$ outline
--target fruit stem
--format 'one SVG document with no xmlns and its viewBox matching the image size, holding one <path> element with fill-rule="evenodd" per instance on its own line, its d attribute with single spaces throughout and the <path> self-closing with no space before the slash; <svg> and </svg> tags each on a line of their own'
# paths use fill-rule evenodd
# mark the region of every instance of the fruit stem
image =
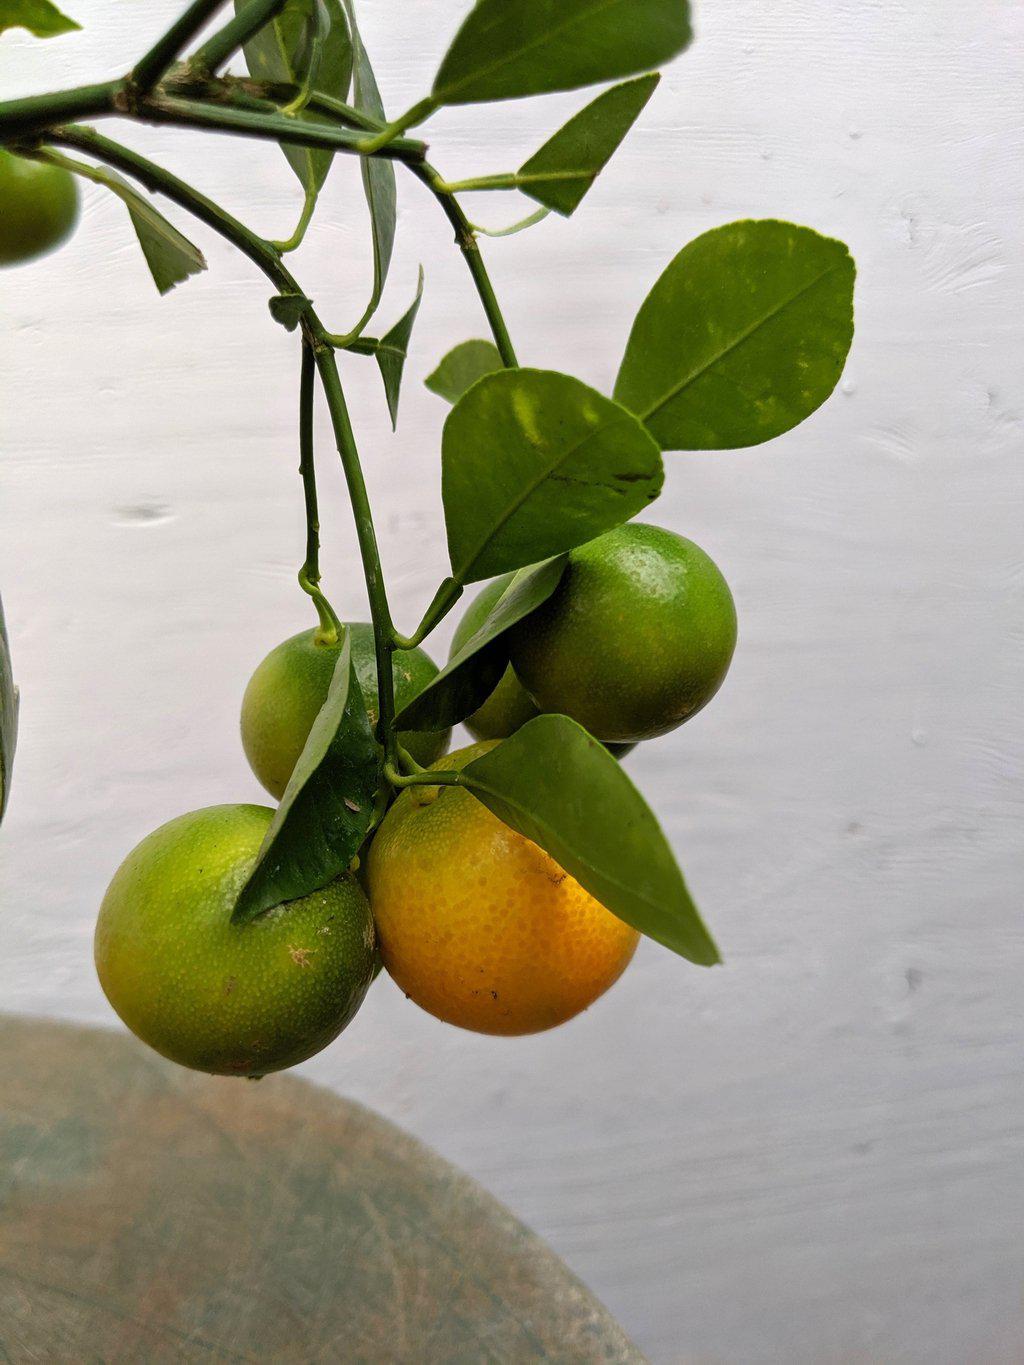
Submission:
<svg viewBox="0 0 1024 1365">
<path fill-rule="evenodd" d="M 353 512 L 373 624 L 379 706 L 377 737 L 385 751 L 385 767 L 398 768 L 398 747 L 394 724 L 396 714 L 392 660 L 395 633 L 388 604 L 370 505 L 334 351 L 322 326 L 309 314 L 303 324 L 310 338 L 329 410 Z"/>
<path fill-rule="evenodd" d="M 320 588 L 318 502 L 314 458 L 313 414 L 316 373 L 315 357 L 310 342 L 303 336 L 300 378 L 299 431 L 300 460 L 299 469 L 303 481 L 306 528 L 306 555 L 298 576 L 299 584 L 313 602 L 320 620 L 315 643 L 329 645 L 337 643 L 341 627 L 339 619 Z"/>
</svg>

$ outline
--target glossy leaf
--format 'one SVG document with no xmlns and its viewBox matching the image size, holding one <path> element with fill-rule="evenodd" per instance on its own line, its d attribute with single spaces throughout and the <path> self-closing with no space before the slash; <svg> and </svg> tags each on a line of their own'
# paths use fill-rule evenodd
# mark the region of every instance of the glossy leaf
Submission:
<svg viewBox="0 0 1024 1365">
<path fill-rule="evenodd" d="M 466 787 L 501 820 L 545 850 L 596 899 L 616 916 L 694 963 L 711 966 L 720 960 L 717 948 L 704 925 L 658 821 L 617 760 L 594 738 L 565 715 L 541 715 L 461 770 Z"/>
<path fill-rule="evenodd" d="M 401 381 L 412 330 L 422 297 L 424 282 L 423 270 L 420 266 L 416 296 L 409 309 L 377 343 L 375 354 L 382 378 L 393 429 L 396 428 Z"/>
<path fill-rule="evenodd" d="M 17 737 L 19 700 L 17 690 L 14 686 L 10 654 L 2 603 L 0 598 L 0 820 L 3 817 L 9 798 L 14 757 Z"/>
<path fill-rule="evenodd" d="M 633 326 L 615 388 L 615 397 L 642 418 L 663 449 L 717 449 L 746 447 L 769 440 L 803 421 L 831 394 L 841 374 L 852 339 L 854 264 L 845 245 L 802 226 L 771 220 L 735 222 L 699 236 L 675 257 L 644 300 Z"/>
<path fill-rule="evenodd" d="M 491 341 L 474 339 L 459 344 L 446 354 L 435 369 L 424 381 L 427 388 L 450 403 L 455 403 L 469 387 L 484 375 L 505 368 L 496 346 Z"/>
<path fill-rule="evenodd" d="M 633 414 L 576 379 L 554 371 L 508 369 L 483 377 L 461 397 L 446 420 L 442 446 L 442 492 L 453 575 L 463 584 L 491 577 L 572 548 L 633 517 L 660 493 L 664 471 L 656 443 Z"/>
<path fill-rule="evenodd" d="M 604 92 L 571 119 L 520 168 L 515 177 L 516 186 L 531 198 L 565 216 L 573 212 L 620 144 L 650 98 L 660 79 L 655 72 L 618 85 Z"/>
<path fill-rule="evenodd" d="M 660 66 L 684 49 L 691 37 L 687 0 L 479 0 L 462 25 L 443 60 L 433 85 L 432 100 L 437 104 L 458 104 L 513 98 L 570 89 L 636 74 Z"/>
<path fill-rule="evenodd" d="M 391 160 L 378 157 L 362 157 L 360 163 L 362 180 L 370 217 L 374 261 L 372 293 L 364 314 L 364 322 L 372 316 L 381 298 L 392 258 L 397 222 L 397 196 L 394 164 Z M 353 102 L 356 109 L 383 122 L 387 121 L 383 104 L 372 67 L 357 24 L 353 0 L 344 0 L 350 28 L 353 53 Z"/>
<path fill-rule="evenodd" d="M 0 34 L 11 28 L 24 28 L 37 37 L 44 38 L 56 36 L 81 29 L 81 25 L 68 17 L 49 0 L 0 0 Z"/>
<path fill-rule="evenodd" d="M 481 626 L 452 657 L 446 666 L 398 716 L 400 728 L 422 730 L 440 730 L 456 724 L 477 710 L 493 691 L 508 665 L 507 632 L 547 600 L 557 587 L 565 567 L 567 555 L 559 555 L 541 563 L 521 569 L 516 573 Z"/>
<path fill-rule="evenodd" d="M 245 43 L 243 50 L 250 75 L 255 79 L 270 82 L 284 82 L 301 86 L 313 59 L 313 39 L 321 30 L 322 16 L 326 15 L 328 26 L 321 45 L 321 54 L 313 85 L 315 91 L 342 100 L 347 97 L 352 76 L 353 54 L 345 15 L 339 0 L 288 0 L 280 14 Z M 333 154 L 330 150 L 309 148 L 282 143 L 282 151 L 308 195 L 316 196 L 330 168 Z M 235 0 L 235 13 L 245 8 L 249 0 Z M 317 119 L 317 115 L 302 113 L 296 117 Z"/>
<path fill-rule="evenodd" d="M 164 295 L 185 279 L 206 269 L 207 264 L 202 252 L 155 208 L 149 199 L 114 171 L 103 168 L 101 175 L 103 183 L 124 202 L 159 294 Z"/>
<path fill-rule="evenodd" d="M 240 892 L 231 917 L 237 922 L 245 921 L 285 901 L 296 899 L 319 889 L 348 868 L 372 824 L 375 800 L 380 782 L 380 750 L 372 734 L 360 688 L 353 677 L 350 642 L 347 636 L 336 663 L 328 696 L 317 717 L 259 851 L 253 869 Z"/>
</svg>

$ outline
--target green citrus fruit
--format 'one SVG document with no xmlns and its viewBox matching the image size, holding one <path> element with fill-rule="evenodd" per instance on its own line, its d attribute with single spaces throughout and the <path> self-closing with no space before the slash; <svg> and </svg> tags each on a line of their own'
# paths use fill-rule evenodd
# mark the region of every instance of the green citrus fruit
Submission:
<svg viewBox="0 0 1024 1365">
<path fill-rule="evenodd" d="M 241 731 L 244 750 L 256 777 L 278 800 L 283 793 L 315 719 L 325 701 L 341 645 L 318 643 L 316 629 L 294 635 L 275 647 L 257 667 L 246 688 L 241 709 Z M 377 677 L 372 625 L 356 622 L 350 626 L 353 666 L 372 726 L 378 719 Z M 438 668 L 424 651 L 418 648 L 394 653 L 393 664 L 396 706 L 399 710 L 436 676 Z M 426 767 L 447 750 L 451 732 L 402 732 L 398 740 L 417 762 Z"/>
<path fill-rule="evenodd" d="M 116 872 L 103 900 L 96 931 L 95 956 L 100 982 L 113 1008 L 134 1033 L 159 1053 L 185 1066 L 211 1073 L 256 1076 L 296 1064 L 321 1050 L 340 1033 L 357 1011 L 374 974 L 375 935 L 367 898 L 353 877 L 345 875 L 319 891 L 270 911 L 245 924 L 233 925 L 230 918 L 234 900 L 250 869 L 274 812 L 256 805 L 222 805 L 194 811 L 164 824 L 138 844 Z"/>
<path fill-rule="evenodd" d="M 516 676 L 510 665 L 493 691 L 481 707 L 463 722 L 473 737 L 479 740 L 506 738 L 528 721 L 540 714 Z M 514 576 L 508 573 L 488 583 L 468 606 L 454 633 L 449 658 L 463 647 L 482 625 Z"/>
<path fill-rule="evenodd" d="M 572 551 L 560 584 L 548 600 L 510 632 L 510 654 L 516 675 L 541 710 L 567 714 L 603 741 L 640 741 L 669 732 L 691 717 L 712 698 L 726 675 L 736 642 L 736 612 L 728 585 L 713 561 L 692 542 L 668 530 L 630 522 Z"/>
<path fill-rule="evenodd" d="M 532 1033 L 557 1026 L 587 1007 L 617 980 L 634 954 L 639 935 L 595 900 L 544 851 L 503 823 L 463 788 L 416 786 L 407 788 L 393 804 L 373 839 L 368 856 L 367 883 L 384 965 L 399 987 L 423 1008 L 443 1020 L 478 1032 L 507 1035 Z M 437 761 L 434 768 L 459 769 L 497 744 L 493 741 L 471 746 Z"/>
<path fill-rule="evenodd" d="M 79 208 L 78 188 L 74 176 L 63 168 L 24 158 L 0 149 L 0 265 L 16 264 L 34 259 L 57 247 L 69 236 L 77 220 Z"/>
</svg>

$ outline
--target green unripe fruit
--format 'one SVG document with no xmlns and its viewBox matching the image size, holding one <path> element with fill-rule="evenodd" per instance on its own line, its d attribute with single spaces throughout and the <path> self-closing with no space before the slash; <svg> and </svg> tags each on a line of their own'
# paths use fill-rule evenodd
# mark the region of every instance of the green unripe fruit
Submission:
<svg viewBox="0 0 1024 1365">
<path fill-rule="evenodd" d="M 79 197 L 75 177 L 64 168 L 20 157 L 0 148 L 0 265 L 16 264 L 32 260 L 56 248 L 70 235 L 77 221 L 79 209 Z"/>
<path fill-rule="evenodd" d="M 252 770 L 265 788 L 280 800 L 317 715 L 327 696 L 342 643 L 318 643 L 316 629 L 293 635 L 274 648 L 257 667 L 246 688 L 241 709 L 241 732 L 243 746 Z M 377 672 L 372 625 L 355 622 L 349 626 L 353 667 L 372 727 L 378 720 Z M 395 652 L 392 657 L 396 710 L 400 710 L 435 677 L 439 669 L 421 648 Z M 399 742 L 421 766 L 428 766 L 447 750 L 451 730 L 440 732 L 399 732 Z"/>
<path fill-rule="evenodd" d="M 491 694 L 481 707 L 463 722 L 475 740 L 505 739 L 540 713 L 509 666 Z M 481 627 L 515 574 L 509 573 L 492 580 L 480 591 L 467 608 L 454 633 L 449 657 L 455 654 Z"/>
<path fill-rule="evenodd" d="M 137 845 L 114 875 L 101 906 L 95 941 L 96 970 L 108 1000 L 126 1025 L 157 1052 L 182 1065 L 217 1074 L 257 1076 L 302 1062 L 330 1043 L 356 1014 L 376 970 L 375 934 L 368 901 L 354 876 L 342 876 L 315 893 L 276 908 L 243 925 L 230 923 L 234 901 L 251 868 L 274 812 L 259 805 L 226 805 L 197 810 L 164 824 Z"/>
<path fill-rule="evenodd" d="M 736 644 L 736 612 L 728 584 L 714 563 L 697 545 L 669 530 L 631 522 L 571 551 L 562 579 L 552 596 L 510 633 L 512 665 L 534 703 L 544 711 L 566 713 L 602 741 L 644 741 L 668 732 L 685 722 L 708 702 L 723 682 Z"/>
</svg>

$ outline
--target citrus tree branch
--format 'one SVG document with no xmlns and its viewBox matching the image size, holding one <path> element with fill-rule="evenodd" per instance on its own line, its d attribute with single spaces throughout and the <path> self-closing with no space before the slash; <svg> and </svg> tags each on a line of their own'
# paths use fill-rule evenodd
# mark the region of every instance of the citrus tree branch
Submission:
<svg viewBox="0 0 1024 1365">
<path fill-rule="evenodd" d="M 249 4 L 198 48 L 188 60 L 189 69 L 212 75 L 237 51 L 268 23 L 272 21 L 284 7 L 286 0 L 253 0 Z"/>
<path fill-rule="evenodd" d="M 194 0 L 185 12 L 135 65 L 129 78 L 129 86 L 139 94 L 146 94 L 160 81 L 180 54 L 217 10 L 225 4 L 227 0 Z"/>
</svg>

